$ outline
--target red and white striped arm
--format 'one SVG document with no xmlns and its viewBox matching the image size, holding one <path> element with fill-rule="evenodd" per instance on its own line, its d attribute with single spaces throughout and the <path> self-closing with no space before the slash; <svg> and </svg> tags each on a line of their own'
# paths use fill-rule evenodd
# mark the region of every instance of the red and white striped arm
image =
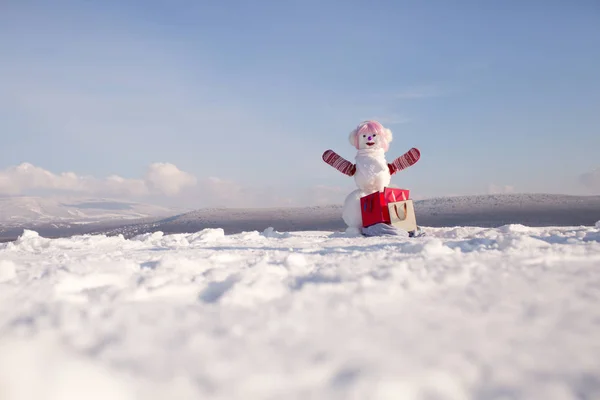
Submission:
<svg viewBox="0 0 600 400">
<path fill-rule="evenodd" d="M 356 166 L 333 151 L 332 150 L 328 150 L 324 152 L 322 157 L 325 162 L 341 172 L 349 176 L 353 176 L 356 171 Z"/>
<path fill-rule="evenodd" d="M 420 152 L 417 148 L 413 148 L 401 156 L 395 159 L 392 163 L 388 164 L 389 170 L 392 175 L 397 172 L 405 169 L 415 164 L 420 158 Z"/>
</svg>

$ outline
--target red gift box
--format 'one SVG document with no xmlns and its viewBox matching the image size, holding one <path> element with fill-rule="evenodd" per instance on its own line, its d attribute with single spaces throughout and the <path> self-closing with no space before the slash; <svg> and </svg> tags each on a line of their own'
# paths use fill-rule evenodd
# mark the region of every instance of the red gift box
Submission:
<svg viewBox="0 0 600 400">
<path fill-rule="evenodd" d="M 360 201 L 363 227 L 367 227 L 379 223 L 386 223 L 390 225 L 391 221 L 388 207 L 388 203 L 399 201 L 408 200 L 409 198 L 409 190 L 385 187 L 383 191 L 370 194 L 361 198 Z"/>
</svg>

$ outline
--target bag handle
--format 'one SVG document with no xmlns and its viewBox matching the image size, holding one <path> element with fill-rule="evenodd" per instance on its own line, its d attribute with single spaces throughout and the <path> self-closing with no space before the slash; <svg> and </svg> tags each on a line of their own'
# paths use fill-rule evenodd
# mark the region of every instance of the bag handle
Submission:
<svg viewBox="0 0 600 400">
<path fill-rule="evenodd" d="M 395 202 L 400 201 L 397 198 L 395 189 L 390 189 L 391 194 L 393 199 L 392 202 Z M 401 193 L 402 201 L 404 201 L 409 200 L 406 198 L 406 194 L 404 190 L 402 190 Z"/>
<path fill-rule="evenodd" d="M 407 207 L 407 203 L 403 203 L 403 214 L 405 214 L 401 217 L 398 211 L 398 204 L 394 204 L 394 209 L 395 213 L 399 220 L 405 220 L 407 217 L 408 212 Z"/>
</svg>

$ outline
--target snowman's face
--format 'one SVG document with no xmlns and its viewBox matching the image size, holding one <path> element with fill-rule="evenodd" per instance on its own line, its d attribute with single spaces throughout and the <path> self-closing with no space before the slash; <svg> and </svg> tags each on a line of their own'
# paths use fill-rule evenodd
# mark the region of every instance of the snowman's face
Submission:
<svg viewBox="0 0 600 400">
<path fill-rule="evenodd" d="M 358 149 L 379 149 L 383 148 L 383 140 L 384 142 L 383 136 L 378 134 L 372 133 L 360 133 L 356 136 L 358 136 Z"/>
</svg>

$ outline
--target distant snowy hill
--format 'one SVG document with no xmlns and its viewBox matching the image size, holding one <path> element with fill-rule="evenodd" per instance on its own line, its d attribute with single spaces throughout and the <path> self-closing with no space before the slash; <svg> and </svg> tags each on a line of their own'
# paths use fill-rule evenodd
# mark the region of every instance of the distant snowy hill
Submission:
<svg viewBox="0 0 600 400">
<path fill-rule="evenodd" d="M 221 228 L 228 234 L 250 231 L 262 231 L 269 227 L 282 231 L 340 231 L 346 228 L 342 218 L 342 205 L 305 207 L 229 209 L 225 208 L 208 208 L 184 212 L 143 204 L 101 199 L 48 199 L 20 197 L 0 198 L 0 241 L 13 240 L 26 229 L 32 229 L 47 237 L 57 237 L 88 233 L 119 234 L 129 237 L 144 233 L 160 231 L 166 234 L 195 232 L 208 228 Z M 577 196 L 534 194 L 509 194 L 434 198 L 414 202 L 418 225 L 426 227 L 441 227 L 464 226 L 496 227 L 508 224 L 520 224 L 537 227 L 550 226 L 593 226 L 600 218 L 600 196 Z"/>
<path fill-rule="evenodd" d="M 0 224 L 6 226 L 19 226 L 25 224 L 37 224 L 63 222 L 74 223 L 92 223 L 113 220 L 129 220 L 172 215 L 175 210 L 152 205 L 108 199 L 88 198 L 56 198 L 26 197 L 20 196 L 18 197 L 0 197 Z"/>
<path fill-rule="evenodd" d="M 509 195 L 484 195 L 438 198 L 415 201 L 415 208 L 418 224 L 425 227 L 468 226 L 495 227 L 510 224 L 521 224 L 531 226 L 593 226 L 600 218 L 600 196 L 576 196 L 537 194 L 511 194 Z M 109 233 L 120 233 L 128 237 L 143 233 L 158 231 L 166 233 L 183 233 L 194 232 L 209 228 L 222 228 L 228 234 L 254 230 L 261 231 L 269 227 L 282 231 L 325 230 L 344 230 L 346 226 L 341 217 L 342 209 L 340 205 L 294 208 L 234 209 L 201 209 L 150 223 L 135 224 L 117 229 Z"/>
<path fill-rule="evenodd" d="M 416 202 L 420 205 L 421 211 L 431 212 L 438 211 L 448 212 L 455 211 L 475 210 L 484 211 L 491 209 L 501 209 L 505 210 L 524 209 L 559 209 L 564 207 L 587 208 L 596 208 L 600 203 L 600 196 L 579 196 L 556 194 L 494 194 L 490 195 L 473 195 L 433 198 Z"/>
<path fill-rule="evenodd" d="M 161 231 L 165 233 L 181 233 L 194 232 L 209 228 L 221 228 L 227 233 L 237 233 L 245 231 L 263 230 L 269 227 L 282 231 L 333 230 L 344 229 L 340 206 L 315 206 L 313 207 L 259 208 L 239 209 L 217 208 L 209 208 L 197 210 L 157 221 L 146 223 L 133 224 L 118 228 L 109 232 L 100 232 L 110 234 L 122 234 L 127 237 L 149 232 Z"/>
<path fill-rule="evenodd" d="M 520 224 L 539 227 L 546 226 L 593 226 L 600 218 L 600 196 L 579 196 L 548 194 L 505 194 L 501 195 L 482 195 L 436 198 L 416 202 L 415 207 L 420 225 L 440 227 L 462 225 L 469 226 L 496 227 L 507 224 Z"/>
</svg>

